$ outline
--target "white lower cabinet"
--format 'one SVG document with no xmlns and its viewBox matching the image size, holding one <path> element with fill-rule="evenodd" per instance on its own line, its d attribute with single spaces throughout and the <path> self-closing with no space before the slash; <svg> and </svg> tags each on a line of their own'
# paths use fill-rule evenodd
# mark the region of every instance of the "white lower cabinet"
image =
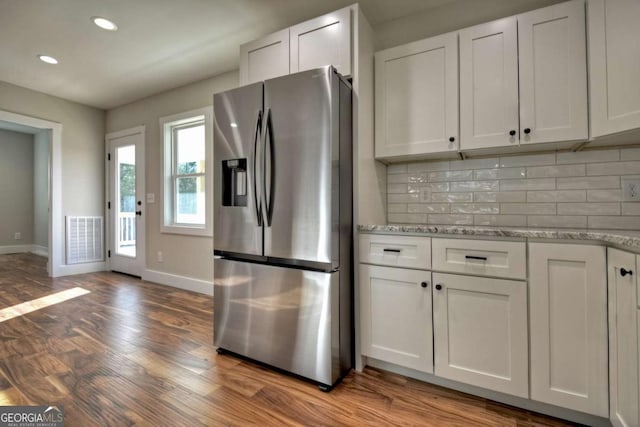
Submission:
<svg viewBox="0 0 640 427">
<path fill-rule="evenodd" d="M 529 263 L 530 341 L 531 399 L 538 401 L 606 418 L 609 416 L 608 396 L 607 284 L 604 247 L 553 243 L 529 243 Z"/>
<path fill-rule="evenodd" d="M 610 381 L 610 418 L 614 426 L 628 427 L 640 425 L 638 402 L 639 398 L 638 344 L 636 293 L 636 255 L 615 249 L 609 248 L 608 253 L 608 285 L 609 307 L 609 359 Z"/>
<path fill-rule="evenodd" d="M 528 398 L 527 282 L 449 274 L 433 273 L 434 288 L 433 292 L 435 367 L 435 374 L 441 377 L 521 397 Z"/>
<path fill-rule="evenodd" d="M 361 264 L 360 269 L 361 333 L 361 342 L 363 355 L 428 373 L 433 373 L 433 354 L 431 273 L 426 271 Z"/>
</svg>

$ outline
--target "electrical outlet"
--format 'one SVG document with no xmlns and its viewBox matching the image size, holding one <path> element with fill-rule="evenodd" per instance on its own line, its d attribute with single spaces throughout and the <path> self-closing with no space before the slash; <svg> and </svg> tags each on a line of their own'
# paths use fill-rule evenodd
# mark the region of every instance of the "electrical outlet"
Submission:
<svg viewBox="0 0 640 427">
<path fill-rule="evenodd" d="M 624 179 L 624 177 L 622 181 L 623 193 L 623 201 L 633 201 L 637 202 L 640 201 L 640 179 Z"/>
<path fill-rule="evenodd" d="M 147 193 L 146 195 L 146 199 L 147 203 L 151 204 L 155 203 L 155 193 Z"/>
<path fill-rule="evenodd" d="M 428 187 L 423 187 L 421 188 L 420 189 L 419 195 L 420 202 L 425 203 L 430 202 L 431 200 L 431 189 Z"/>
<path fill-rule="evenodd" d="M 20 240 L 22 239 L 21 234 L 21 232 L 15 232 L 14 235 L 14 240 Z"/>
<path fill-rule="evenodd" d="M 163 253 L 162 251 L 158 251 L 157 254 L 157 262 L 162 263 L 163 261 Z"/>
</svg>

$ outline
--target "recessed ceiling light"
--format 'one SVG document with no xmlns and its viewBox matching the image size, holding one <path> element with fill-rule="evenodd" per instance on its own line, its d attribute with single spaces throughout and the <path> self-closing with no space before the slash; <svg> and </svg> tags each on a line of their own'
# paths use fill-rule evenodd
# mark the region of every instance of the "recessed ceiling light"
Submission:
<svg viewBox="0 0 640 427">
<path fill-rule="evenodd" d="M 49 64 L 58 64 L 58 60 L 56 58 L 46 55 L 37 55 L 38 58 L 42 61 Z"/>
<path fill-rule="evenodd" d="M 93 16 L 95 17 L 91 17 L 91 19 L 94 23 L 94 24 L 103 29 L 110 31 L 115 31 L 118 29 L 117 25 L 113 22 L 105 18 L 97 16 Z"/>
</svg>

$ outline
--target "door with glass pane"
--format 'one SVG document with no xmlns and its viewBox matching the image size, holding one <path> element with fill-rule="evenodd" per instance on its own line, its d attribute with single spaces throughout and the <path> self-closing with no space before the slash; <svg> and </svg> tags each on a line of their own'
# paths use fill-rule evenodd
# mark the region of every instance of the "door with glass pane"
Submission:
<svg viewBox="0 0 640 427">
<path fill-rule="evenodd" d="M 141 277 L 145 264 L 144 238 L 145 222 L 144 177 L 144 127 L 135 128 L 106 135 L 109 191 L 107 204 L 109 239 L 109 245 L 108 249 L 110 270 Z"/>
</svg>

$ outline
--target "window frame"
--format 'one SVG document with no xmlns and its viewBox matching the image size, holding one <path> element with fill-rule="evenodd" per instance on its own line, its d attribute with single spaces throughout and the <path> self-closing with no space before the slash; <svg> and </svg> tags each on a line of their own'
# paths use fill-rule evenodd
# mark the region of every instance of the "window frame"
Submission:
<svg viewBox="0 0 640 427">
<path fill-rule="evenodd" d="M 213 236 L 212 210 L 213 206 L 212 157 L 212 141 L 213 107 L 205 107 L 198 109 L 160 118 L 160 134 L 162 138 L 162 146 L 161 192 L 162 220 L 160 226 L 161 233 L 188 235 L 209 237 Z M 198 125 L 200 123 L 204 124 L 205 136 L 205 160 L 204 173 L 184 174 L 177 174 L 175 170 L 177 155 L 177 146 L 175 136 L 178 130 Z M 177 200 L 176 183 L 178 178 L 193 177 L 199 177 L 204 176 L 205 196 L 205 224 L 197 224 L 180 223 L 176 222 L 177 212 Z"/>
</svg>

